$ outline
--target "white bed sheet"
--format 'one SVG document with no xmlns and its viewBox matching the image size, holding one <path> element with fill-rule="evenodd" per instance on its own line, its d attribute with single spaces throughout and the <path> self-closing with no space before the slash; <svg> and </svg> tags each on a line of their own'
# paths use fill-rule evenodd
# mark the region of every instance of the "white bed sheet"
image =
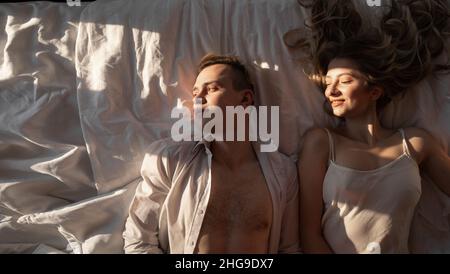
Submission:
<svg viewBox="0 0 450 274">
<path fill-rule="evenodd" d="M 0 93 L 0 252 L 22 252 L 117 253 L 123 252 L 121 235 L 129 204 L 139 177 L 139 170 L 146 147 L 153 141 L 170 135 L 170 113 L 178 98 L 189 99 L 199 59 L 208 52 L 239 55 L 248 65 L 258 90 L 257 100 L 260 105 L 280 105 L 280 151 L 295 158 L 304 132 L 311 127 L 331 125 L 336 122 L 322 111 L 324 97 L 302 74 L 281 39 L 286 31 L 302 25 L 304 12 L 294 0 L 197 0 L 102 0 L 76 7 L 47 2 L 11 4 L 0 4 Z M 450 76 L 437 79 L 427 79 L 407 98 L 396 101 L 388 107 L 383 116 L 384 125 L 399 127 L 414 125 L 426 128 L 439 138 L 446 150 L 450 141 Z M 449 201 L 428 182 L 424 181 L 424 192 L 415 221 L 412 245 L 417 252 L 450 252 Z M 367 18 L 373 18 L 376 8 L 369 8 L 363 0 L 354 0 Z"/>
</svg>

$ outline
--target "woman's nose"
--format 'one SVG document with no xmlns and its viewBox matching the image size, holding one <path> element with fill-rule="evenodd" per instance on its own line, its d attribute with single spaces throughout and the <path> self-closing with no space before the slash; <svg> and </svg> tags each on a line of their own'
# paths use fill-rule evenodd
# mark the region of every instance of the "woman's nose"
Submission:
<svg viewBox="0 0 450 274">
<path fill-rule="evenodd" d="M 327 88 L 325 94 L 328 96 L 333 96 L 341 94 L 339 93 L 341 92 L 337 89 L 337 85 L 335 84 L 330 84 Z"/>
</svg>

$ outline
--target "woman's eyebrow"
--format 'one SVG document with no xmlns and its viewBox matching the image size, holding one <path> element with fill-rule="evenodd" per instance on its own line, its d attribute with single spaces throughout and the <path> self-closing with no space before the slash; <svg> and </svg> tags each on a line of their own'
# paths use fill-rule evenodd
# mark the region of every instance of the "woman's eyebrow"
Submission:
<svg viewBox="0 0 450 274">
<path fill-rule="evenodd" d="M 354 77 L 356 77 L 353 73 L 347 72 L 339 74 L 335 77 L 337 78 L 344 75 L 348 75 Z M 332 77 L 327 75 L 325 78 L 330 78 Z"/>
</svg>

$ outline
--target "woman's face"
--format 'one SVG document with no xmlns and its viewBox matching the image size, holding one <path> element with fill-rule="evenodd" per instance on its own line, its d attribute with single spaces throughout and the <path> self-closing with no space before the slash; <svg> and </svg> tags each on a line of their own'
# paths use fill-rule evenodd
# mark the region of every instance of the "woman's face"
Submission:
<svg viewBox="0 0 450 274">
<path fill-rule="evenodd" d="M 333 112 L 335 116 L 348 118 L 363 115 L 369 111 L 375 104 L 381 94 L 378 95 L 378 90 L 372 91 L 369 88 L 365 77 L 359 70 L 356 64 L 351 59 L 337 58 L 331 61 L 329 65 L 326 77 L 326 86 L 325 95 L 332 108 Z"/>
</svg>

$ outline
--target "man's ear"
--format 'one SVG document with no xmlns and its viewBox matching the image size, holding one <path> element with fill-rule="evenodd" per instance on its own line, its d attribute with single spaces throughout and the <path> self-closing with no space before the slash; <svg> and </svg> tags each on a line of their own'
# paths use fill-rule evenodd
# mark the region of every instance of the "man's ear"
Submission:
<svg viewBox="0 0 450 274">
<path fill-rule="evenodd" d="M 381 87 L 377 86 L 373 86 L 370 91 L 371 99 L 374 101 L 378 100 L 382 95 L 383 95 L 384 91 Z"/>
<path fill-rule="evenodd" d="M 245 109 L 247 106 L 254 105 L 254 92 L 252 90 L 248 89 L 245 89 L 241 91 L 243 95 L 241 101 L 241 103 Z"/>
</svg>

